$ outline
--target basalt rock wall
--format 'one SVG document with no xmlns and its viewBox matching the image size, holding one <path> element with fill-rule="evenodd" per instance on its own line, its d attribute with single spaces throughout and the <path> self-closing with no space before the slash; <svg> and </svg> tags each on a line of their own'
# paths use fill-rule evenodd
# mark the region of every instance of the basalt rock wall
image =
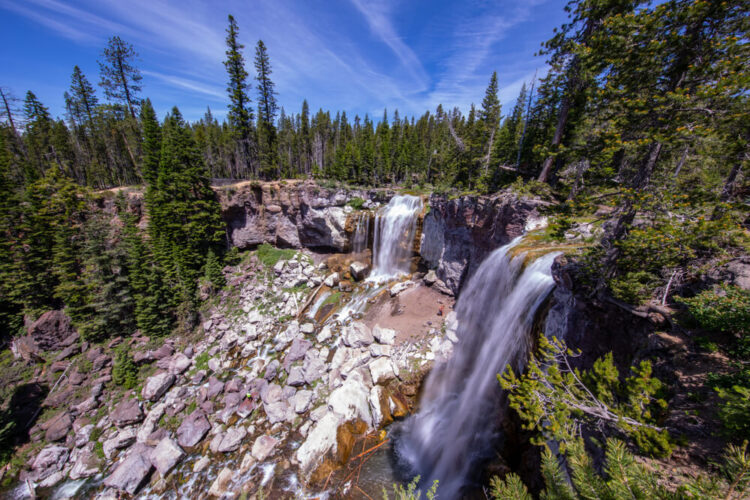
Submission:
<svg viewBox="0 0 750 500">
<path fill-rule="evenodd" d="M 493 250 L 509 242 L 514 238 L 523 234 L 526 228 L 532 226 L 541 219 L 539 209 L 547 203 L 536 199 L 522 198 L 512 193 L 505 192 L 492 196 L 464 196 L 452 199 L 442 195 L 432 195 L 429 199 L 430 209 L 424 219 L 420 249 L 421 256 L 429 268 L 435 269 L 437 276 L 453 294 L 457 294 L 465 282 L 474 272 L 485 257 Z"/>
<path fill-rule="evenodd" d="M 324 249 L 342 252 L 348 249 L 348 238 L 346 228 L 347 216 L 353 209 L 346 204 L 354 198 L 364 199 L 366 207 L 377 201 L 386 203 L 393 193 L 385 190 L 350 190 L 322 187 L 311 181 L 288 181 L 284 182 L 247 182 L 216 188 L 227 229 L 229 243 L 244 250 L 266 242 L 281 247 Z"/>
</svg>

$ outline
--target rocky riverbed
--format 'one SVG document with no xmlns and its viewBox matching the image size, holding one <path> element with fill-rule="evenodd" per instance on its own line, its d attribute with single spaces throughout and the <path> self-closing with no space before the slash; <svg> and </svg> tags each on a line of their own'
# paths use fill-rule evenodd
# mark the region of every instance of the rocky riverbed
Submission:
<svg viewBox="0 0 750 500">
<path fill-rule="evenodd" d="M 32 428 L 33 439 L 41 445 L 13 496 L 23 498 L 34 483 L 39 492 L 53 496 L 84 492 L 96 498 L 116 498 L 121 494 L 177 492 L 178 496 L 194 496 L 207 491 L 212 495 L 233 497 L 243 493 L 321 491 L 330 472 L 346 462 L 356 440 L 409 413 L 420 378 L 434 362 L 450 355 L 455 337 L 455 315 L 446 310 L 441 323 L 425 324 L 417 336 L 361 321 L 371 303 L 397 302 L 399 294 L 425 287 L 423 280 L 380 285 L 354 284 L 355 291 L 344 293 L 325 264 L 317 266 L 302 252 L 267 267 L 250 253 L 241 265 L 227 269 L 228 287 L 205 313 L 194 339 L 167 339 L 160 345 L 140 336 L 129 340 L 128 351 L 148 376 L 136 391 L 102 390 L 111 383 L 112 350 L 83 344 L 81 353 L 70 357 L 64 348 L 56 365 L 43 374 L 51 381 L 63 373 L 56 388 L 47 396 L 47 404 L 54 403 L 60 410 L 53 418 Z M 338 298 L 324 315 L 308 314 L 307 296 L 334 292 Z M 360 293 L 369 295 L 369 301 L 350 307 Z M 86 362 L 92 363 L 88 374 L 81 371 Z"/>
</svg>

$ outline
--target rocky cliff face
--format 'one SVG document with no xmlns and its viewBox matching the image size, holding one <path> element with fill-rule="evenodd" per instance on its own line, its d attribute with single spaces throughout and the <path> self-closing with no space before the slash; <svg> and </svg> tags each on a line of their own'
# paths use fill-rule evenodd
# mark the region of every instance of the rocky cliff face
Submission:
<svg viewBox="0 0 750 500">
<path fill-rule="evenodd" d="M 524 233 L 525 228 L 540 220 L 539 209 L 545 202 L 533 199 L 521 198 L 511 193 L 501 193 L 492 197 L 480 196 L 464 196 L 453 200 L 441 195 L 432 195 L 429 200 L 430 210 L 424 219 L 420 248 L 422 258 L 430 268 L 435 269 L 438 278 L 443 281 L 448 290 L 453 293 L 458 293 L 462 285 L 473 273 L 488 253 Z"/>
<path fill-rule="evenodd" d="M 353 209 L 346 204 L 354 198 L 365 199 L 365 208 L 375 202 L 386 202 L 394 193 L 382 190 L 349 190 L 324 188 L 311 181 L 288 181 L 282 184 L 278 182 L 269 183 L 247 182 L 221 187 L 216 189 L 222 208 L 230 245 L 243 249 L 266 243 L 281 247 L 324 249 L 342 252 L 348 249 L 348 238 L 346 228 L 347 216 Z"/>
</svg>

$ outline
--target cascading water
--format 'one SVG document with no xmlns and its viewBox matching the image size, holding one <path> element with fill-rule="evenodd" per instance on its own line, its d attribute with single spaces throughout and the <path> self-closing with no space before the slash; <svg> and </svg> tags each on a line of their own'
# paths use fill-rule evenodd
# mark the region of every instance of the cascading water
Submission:
<svg viewBox="0 0 750 500">
<path fill-rule="evenodd" d="M 501 392 L 496 377 L 528 347 L 529 336 L 536 310 L 554 286 L 550 271 L 552 263 L 558 253 L 546 254 L 523 268 L 524 254 L 510 258 L 509 250 L 519 242 L 519 237 L 509 244 L 493 252 L 481 265 L 462 292 L 456 307 L 459 324 L 459 341 L 451 359 L 433 370 L 427 378 L 419 412 L 403 422 L 395 448 L 398 460 L 404 463 L 413 475 L 419 474 L 425 480 L 439 479 L 440 498 L 458 498 L 477 462 L 487 457 L 498 428 L 491 420 L 499 408 Z"/>
<path fill-rule="evenodd" d="M 355 230 L 353 236 L 352 245 L 351 249 L 353 253 L 358 254 L 362 253 L 369 248 L 370 240 L 371 212 L 367 211 L 358 215 L 355 226 Z"/>
<path fill-rule="evenodd" d="M 409 272 L 410 263 L 418 216 L 422 209 L 422 201 L 418 196 L 400 195 L 392 198 L 388 204 L 377 213 L 375 224 L 373 252 L 373 269 L 369 281 L 384 281 Z"/>
</svg>

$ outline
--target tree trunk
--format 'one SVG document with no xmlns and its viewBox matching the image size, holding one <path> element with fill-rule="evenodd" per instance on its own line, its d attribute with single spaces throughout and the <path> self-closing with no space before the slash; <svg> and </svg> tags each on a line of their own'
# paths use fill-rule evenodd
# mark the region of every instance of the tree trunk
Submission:
<svg viewBox="0 0 750 500">
<path fill-rule="evenodd" d="M 748 159 L 748 153 L 744 154 L 744 158 L 738 159 L 733 166 L 725 182 L 720 198 L 721 202 L 726 202 L 731 199 L 736 181 L 742 169 L 742 165 L 743 161 Z"/>
<path fill-rule="evenodd" d="M 484 160 L 485 165 L 484 166 L 484 172 L 485 176 L 487 175 L 491 158 L 492 147 L 493 145 L 496 127 L 494 127 L 491 131 L 488 143 L 488 148 L 487 153 Z"/>
<path fill-rule="evenodd" d="M 563 99 L 553 139 L 551 145 L 554 151 L 561 145 L 562 138 L 569 114 L 571 106 L 571 100 L 567 94 Z M 551 172 L 554 161 L 554 156 L 548 155 L 545 160 L 541 171 L 537 180 L 541 182 L 547 182 Z"/>
</svg>

